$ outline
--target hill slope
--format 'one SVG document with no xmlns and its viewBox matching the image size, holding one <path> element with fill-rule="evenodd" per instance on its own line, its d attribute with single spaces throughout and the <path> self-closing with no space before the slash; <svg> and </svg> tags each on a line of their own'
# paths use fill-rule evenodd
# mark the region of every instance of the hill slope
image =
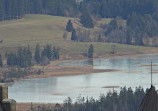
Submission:
<svg viewBox="0 0 158 111">
<path fill-rule="evenodd" d="M 17 20 L 6 21 L 0 22 L 0 39 L 5 41 L 0 45 L 1 52 L 3 52 L 11 50 L 16 48 L 20 46 L 27 46 L 28 44 L 33 47 L 37 44 L 37 43 L 41 45 L 50 44 L 60 47 L 61 56 L 62 55 L 64 55 L 64 58 L 68 58 L 73 56 L 73 58 L 82 57 L 79 53 L 86 52 L 91 42 L 71 42 L 70 37 L 71 33 L 68 34 L 68 39 L 66 40 L 63 39 L 63 35 L 65 31 L 65 27 L 68 20 L 71 19 L 76 22 L 78 20 L 75 18 L 59 17 L 55 16 L 43 15 L 26 15 L 23 19 Z M 150 48 L 137 46 L 132 46 L 117 44 L 115 44 L 116 48 L 118 54 L 128 54 L 143 53 L 149 50 Z M 95 57 L 109 55 L 113 49 L 114 44 L 108 43 L 100 43 L 94 42 L 95 53 Z M 75 22 L 74 24 L 75 28 L 78 24 Z M 90 30 L 92 31 L 96 29 L 96 28 L 92 29 Z M 106 20 L 101 21 L 104 22 L 102 21 L 107 22 Z M 152 48 L 152 49 L 156 49 L 154 48 Z"/>
</svg>

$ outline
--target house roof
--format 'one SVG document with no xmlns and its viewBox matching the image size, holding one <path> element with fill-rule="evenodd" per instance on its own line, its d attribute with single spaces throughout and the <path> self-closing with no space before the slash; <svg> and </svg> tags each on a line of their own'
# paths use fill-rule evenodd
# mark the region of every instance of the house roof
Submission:
<svg viewBox="0 0 158 111">
<path fill-rule="evenodd" d="M 138 111 L 158 111 L 158 96 L 154 86 L 151 85 L 151 87 L 148 91 L 143 100 L 142 103 L 141 103 Z"/>
</svg>

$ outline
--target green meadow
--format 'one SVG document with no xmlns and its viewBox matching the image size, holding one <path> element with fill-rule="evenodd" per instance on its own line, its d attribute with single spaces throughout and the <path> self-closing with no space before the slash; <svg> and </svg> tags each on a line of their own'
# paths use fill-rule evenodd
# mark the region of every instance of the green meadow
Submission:
<svg viewBox="0 0 158 111">
<path fill-rule="evenodd" d="M 78 20 L 77 18 L 73 18 L 61 17 L 45 15 L 26 15 L 22 18 L 24 19 L 16 20 L 4 21 L 0 22 L 0 39 L 4 41 L 0 45 L 1 53 L 4 52 L 8 51 L 12 51 L 18 48 L 18 47 L 30 45 L 33 50 L 36 44 L 40 44 L 42 46 L 47 44 L 51 44 L 53 46 L 59 47 L 60 49 L 61 56 L 79 57 L 83 52 L 87 52 L 89 45 L 92 44 L 94 45 L 95 53 L 95 57 L 104 56 L 110 54 L 113 49 L 114 44 L 115 46 L 116 52 L 119 54 L 129 54 L 142 53 L 146 52 L 151 49 L 157 49 L 155 48 L 146 47 L 138 46 L 132 46 L 121 44 L 106 43 L 92 42 L 74 42 L 70 40 L 71 33 L 68 33 L 68 37 L 67 40 L 63 40 L 63 35 L 65 31 L 66 24 L 69 19 L 74 20 Z M 99 22 L 107 24 L 112 20 L 110 19 L 104 19 Z M 75 27 L 79 24 L 74 24 Z M 90 30 L 92 31 L 96 29 L 95 28 Z M 125 21 L 123 21 L 123 24 L 125 24 Z"/>
</svg>

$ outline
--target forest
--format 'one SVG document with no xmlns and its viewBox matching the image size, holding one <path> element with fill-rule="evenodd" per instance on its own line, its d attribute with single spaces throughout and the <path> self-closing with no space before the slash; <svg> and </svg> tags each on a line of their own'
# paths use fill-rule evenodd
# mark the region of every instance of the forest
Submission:
<svg viewBox="0 0 158 111">
<path fill-rule="evenodd" d="M 137 111 L 142 100 L 148 90 L 148 88 L 145 92 L 144 89 L 140 87 L 136 88 L 134 92 L 132 89 L 133 88 L 125 88 L 127 87 L 121 88 L 121 90 L 118 94 L 116 91 L 112 92 L 110 92 L 105 96 L 106 95 L 101 95 L 99 99 L 100 100 L 96 100 L 92 98 L 86 98 L 79 96 L 74 104 L 73 103 L 72 99 L 68 97 L 64 102 L 63 104 L 56 104 L 55 107 L 42 105 L 40 106 L 34 107 L 33 104 L 31 106 L 29 111 L 65 111 Z"/>
<path fill-rule="evenodd" d="M 106 42 L 110 42 L 117 43 L 133 45 L 148 45 L 151 39 L 153 42 L 157 41 L 158 31 L 158 1 L 156 0 L 86 0 L 82 1 L 68 0 L 17 0 L 0 0 L 0 20 L 5 20 L 18 19 L 22 18 L 25 14 L 43 14 L 59 16 L 70 17 L 76 17 L 81 19 L 80 21 L 83 26 L 87 28 L 93 28 L 97 20 L 103 18 L 111 18 L 114 20 L 107 26 L 108 25 L 103 26 L 104 34 L 101 36 L 106 36 Z M 117 20 L 118 18 L 126 21 L 126 26 L 124 27 L 117 25 L 119 24 Z M 149 45 L 153 46 L 158 46 L 156 45 L 158 44 L 154 43 Z M 91 41 L 87 39 L 86 41 Z"/>
</svg>

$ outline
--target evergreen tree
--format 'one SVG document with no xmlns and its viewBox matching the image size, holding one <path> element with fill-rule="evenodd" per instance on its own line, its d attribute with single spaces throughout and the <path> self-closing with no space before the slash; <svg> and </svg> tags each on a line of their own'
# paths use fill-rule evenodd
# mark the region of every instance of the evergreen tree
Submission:
<svg viewBox="0 0 158 111">
<path fill-rule="evenodd" d="M 111 21 L 109 24 L 106 32 L 105 35 L 109 34 L 111 31 L 117 29 L 118 27 L 116 19 L 112 20 Z"/>
<path fill-rule="evenodd" d="M 20 67 L 24 67 L 24 58 L 23 55 L 24 57 L 23 52 L 22 48 L 19 48 L 17 52 L 17 65 Z"/>
<path fill-rule="evenodd" d="M 60 56 L 59 49 L 58 47 L 56 50 L 56 59 L 59 60 Z"/>
<path fill-rule="evenodd" d="M 59 60 L 59 48 L 57 48 L 53 47 L 52 54 L 53 52 L 52 56 L 53 54 L 53 60 Z"/>
<path fill-rule="evenodd" d="M 4 66 L 3 65 L 2 57 L 0 53 L 0 67 Z"/>
<path fill-rule="evenodd" d="M 18 61 L 16 60 L 18 60 L 16 54 L 12 53 L 8 53 L 10 54 L 7 54 L 7 65 L 10 66 L 16 66 Z"/>
<path fill-rule="evenodd" d="M 4 19 L 4 1 L 2 0 L 0 0 L 0 21 Z"/>
<path fill-rule="evenodd" d="M 26 61 L 27 65 L 26 63 L 27 68 L 29 66 L 31 66 L 32 62 L 32 53 L 30 49 L 30 48 L 29 44 L 26 51 L 27 53 L 25 57 L 26 58 L 28 59 L 26 60 L 27 62 Z"/>
<path fill-rule="evenodd" d="M 76 41 L 78 41 L 78 37 L 76 33 L 76 31 L 77 30 L 73 29 L 71 37 L 71 40 Z"/>
<path fill-rule="evenodd" d="M 41 54 L 41 58 L 46 57 L 50 60 L 51 60 L 52 56 L 51 45 L 46 45 L 43 50 Z"/>
<path fill-rule="evenodd" d="M 94 26 L 93 21 L 90 14 L 88 13 L 90 12 L 83 11 L 81 16 L 80 21 L 84 27 L 89 28 L 93 28 Z"/>
<path fill-rule="evenodd" d="M 38 44 L 37 43 L 35 50 L 35 54 L 34 58 L 37 63 L 39 64 L 40 62 L 41 57 L 40 56 L 40 48 Z"/>
<path fill-rule="evenodd" d="M 98 40 L 96 41 L 101 42 L 102 42 L 102 39 L 100 34 L 99 33 Z"/>
<path fill-rule="evenodd" d="M 17 19 L 18 17 L 18 11 L 17 6 L 18 8 L 17 4 L 18 6 L 17 1 L 18 0 L 10 0 L 11 4 L 11 8 L 10 13 L 11 11 L 11 18 L 9 19 Z"/>
<path fill-rule="evenodd" d="M 131 45 L 132 45 L 132 33 L 130 32 L 133 32 L 128 29 L 126 35 L 126 44 Z"/>
<path fill-rule="evenodd" d="M 25 13 L 25 1 L 27 0 L 17 0 L 17 7 L 18 13 L 17 11 L 18 15 L 17 14 L 18 18 L 22 18 L 22 17 Z"/>
<path fill-rule="evenodd" d="M 40 14 L 38 13 L 42 13 L 42 0 L 33 0 L 33 8 L 32 12 L 35 13 Z"/>
<path fill-rule="evenodd" d="M 93 28 L 94 26 L 93 21 L 89 12 L 87 9 L 86 4 L 83 2 L 81 2 L 80 5 L 79 10 L 80 8 L 81 14 L 80 21 L 83 26 L 87 28 Z"/>
<path fill-rule="evenodd" d="M 46 45 L 46 54 L 49 60 L 51 60 L 52 56 L 51 49 L 51 45 Z"/>
<path fill-rule="evenodd" d="M 72 20 L 68 20 L 66 27 L 66 31 L 71 32 L 72 32 L 74 28 L 73 29 L 73 25 L 71 21 Z"/>
<path fill-rule="evenodd" d="M 22 68 L 31 66 L 32 62 L 32 53 L 29 46 L 28 47 L 20 48 L 18 49 L 17 54 L 17 66 L 22 67 Z"/>
<path fill-rule="evenodd" d="M 92 44 L 89 46 L 88 53 L 88 58 L 93 58 L 94 48 Z"/>
</svg>

